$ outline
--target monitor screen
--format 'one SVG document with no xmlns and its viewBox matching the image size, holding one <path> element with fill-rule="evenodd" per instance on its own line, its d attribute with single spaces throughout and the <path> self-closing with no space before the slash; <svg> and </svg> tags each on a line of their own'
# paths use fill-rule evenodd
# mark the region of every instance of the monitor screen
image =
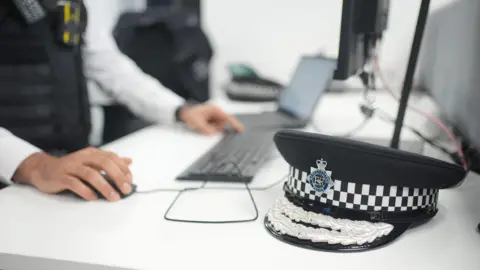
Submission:
<svg viewBox="0 0 480 270">
<path fill-rule="evenodd" d="M 330 86 L 337 63 L 335 60 L 319 56 L 317 57 L 302 57 L 295 71 L 290 83 L 281 94 L 279 101 L 279 109 L 300 119 L 305 120 L 309 120 L 315 108 L 319 98 L 324 91 Z"/>
</svg>

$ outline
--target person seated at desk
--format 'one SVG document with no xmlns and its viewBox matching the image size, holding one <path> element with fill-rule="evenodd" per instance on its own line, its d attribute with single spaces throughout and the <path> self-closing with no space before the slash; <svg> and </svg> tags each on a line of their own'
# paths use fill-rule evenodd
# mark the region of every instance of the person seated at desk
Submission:
<svg viewBox="0 0 480 270">
<path fill-rule="evenodd" d="M 243 129 L 242 125 L 234 118 L 215 106 L 206 104 L 189 104 L 163 86 L 156 80 L 142 72 L 133 61 L 119 51 L 111 35 L 89 35 L 86 26 L 86 8 L 81 0 L 69 1 L 39 1 L 45 13 L 37 20 L 22 13 L 22 9 L 11 0 L 0 2 L 0 181 L 7 185 L 14 183 L 31 185 L 43 192 L 53 194 L 69 190 L 87 200 L 97 200 L 97 194 L 84 183 L 87 182 L 110 201 L 118 201 L 121 197 L 100 173 L 105 171 L 122 193 L 130 194 L 132 178 L 129 166 L 132 160 L 89 146 L 89 138 L 91 130 L 90 102 L 86 83 L 95 82 L 118 102 L 126 106 L 134 113 L 150 121 L 161 124 L 171 124 L 180 120 L 190 128 L 201 134 L 216 134 L 228 123 L 239 132 Z M 58 3 L 65 5 L 59 8 Z"/>
</svg>

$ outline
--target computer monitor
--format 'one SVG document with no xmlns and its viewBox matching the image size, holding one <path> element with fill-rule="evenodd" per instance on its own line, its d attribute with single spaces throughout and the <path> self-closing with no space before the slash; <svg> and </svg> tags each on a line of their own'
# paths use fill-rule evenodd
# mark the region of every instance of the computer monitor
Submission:
<svg viewBox="0 0 480 270">
<path fill-rule="evenodd" d="M 368 62 L 371 59 L 375 40 L 386 30 L 389 14 L 390 4 L 390 0 L 343 0 L 342 9 L 342 16 L 340 32 L 340 40 L 338 54 L 338 65 L 334 75 L 334 80 L 345 80 L 359 73 Z"/>
</svg>

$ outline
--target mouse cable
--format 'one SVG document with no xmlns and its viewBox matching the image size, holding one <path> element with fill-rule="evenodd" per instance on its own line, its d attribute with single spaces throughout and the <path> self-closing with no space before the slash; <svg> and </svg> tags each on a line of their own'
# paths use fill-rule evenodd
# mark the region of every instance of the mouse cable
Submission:
<svg viewBox="0 0 480 270">
<path fill-rule="evenodd" d="M 180 192 L 197 190 L 201 189 L 212 190 L 220 189 L 221 190 L 242 190 L 246 188 L 240 187 L 205 187 L 208 181 L 203 181 L 202 185 L 198 187 L 176 188 L 178 189 L 172 188 L 162 188 L 147 190 L 139 190 L 134 193 L 137 194 L 149 194 L 153 193 L 174 192 Z M 263 187 L 255 187 L 249 189 L 255 191 L 264 191 L 274 187 L 283 181 L 285 177 L 280 180 L 274 182 Z M 265 165 L 279 158 L 279 156 L 273 156 L 266 160 Z M 225 165 L 224 163 L 219 165 L 220 168 L 215 168 L 214 172 L 216 171 Z"/>
<path fill-rule="evenodd" d="M 206 224 L 224 224 L 241 223 L 252 222 L 257 220 L 259 216 L 258 208 L 256 202 L 252 193 L 252 189 L 249 186 L 247 182 L 244 182 L 246 191 L 247 190 L 248 194 L 253 206 L 255 213 L 253 217 L 248 219 L 230 220 L 220 220 L 216 221 L 210 220 L 196 220 L 182 219 L 172 218 L 168 217 L 168 215 L 175 204 L 180 197 L 185 193 L 190 191 L 203 190 L 208 190 L 206 189 L 215 190 L 234 190 L 231 188 L 223 188 L 219 187 L 215 188 L 205 188 L 204 186 L 206 182 L 199 188 L 189 189 L 179 192 L 164 214 L 164 219 L 168 221 L 177 222 L 189 223 Z M 217 170 L 221 168 L 226 165 L 230 164 L 234 166 L 234 167 L 241 176 L 242 171 L 235 162 L 222 162 L 217 169 Z M 281 180 L 275 183 L 283 182 L 286 177 L 285 175 Z M 272 187 L 276 185 L 270 185 L 266 187 L 267 189 Z M 240 188 L 236 188 L 237 190 Z"/>
<path fill-rule="evenodd" d="M 167 209 L 164 215 L 164 219 L 168 221 L 177 222 L 189 223 L 206 224 L 224 224 L 241 223 L 252 222 L 257 220 L 259 215 L 258 208 L 256 202 L 252 193 L 252 191 L 265 191 L 270 189 L 285 181 L 288 175 L 284 175 L 281 179 L 274 182 L 264 187 L 250 188 L 247 182 L 244 182 L 246 188 L 234 187 L 205 187 L 208 181 L 204 181 L 200 187 L 191 187 L 180 189 L 158 189 L 143 191 L 139 191 L 135 194 L 146 194 L 160 192 L 178 192 L 177 196 L 174 199 Z M 172 218 L 168 217 L 168 215 L 180 197 L 188 192 L 197 191 L 200 190 L 246 190 L 252 203 L 255 213 L 252 218 L 236 220 L 221 220 L 217 221 L 203 220 L 196 220 L 180 219 Z M 229 162 L 227 161 L 220 164 L 212 173 L 222 168 L 223 166 L 231 164 L 240 175 L 242 175 L 242 171 L 239 167 L 235 162 Z M 276 158 L 273 159 L 268 161 L 276 160 Z"/>
</svg>

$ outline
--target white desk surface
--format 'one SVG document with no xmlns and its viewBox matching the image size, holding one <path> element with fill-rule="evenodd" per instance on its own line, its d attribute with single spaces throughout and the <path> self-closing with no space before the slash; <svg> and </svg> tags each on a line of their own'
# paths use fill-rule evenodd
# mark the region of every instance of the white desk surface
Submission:
<svg viewBox="0 0 480 270">
<path fill-rule="evenodd" d="M 343 269 L 395 270 L 406 269 L 480 269 L 480 235 L 474 230 L 480 218 L 478 197 L 480 193 L 480 180 L 475 174 L 471 174 L 460 188 L 440 191 L 439 214 L 429 223 L 408 231 L 394 243 L 378 250 L 351 254 L 331 253 L 308 250 L 282 243 L 268 234 L 263 227 L 263 216 L 281 193 L 281 184 L 267 191 L 253 191 L 259 210 L 259 218 L 256 222 L 241 224 L 211 225 L 176 223 L 165 221 L 163 215 L 175 196 L 174 192 L 139 194 L 117 203 L 109 203 L 102 201 L 88 203 L 68 197 L 43 195 L 31 188 L 16 186 L 0 191 L 0 253 L 27 256 L 138 269 L 309 269 L 313 267 Z M 159 188 L 175 188 L 198 185 L 194 183 L 178 183 L 174 178 L 190 163 L 215 143 L 221 137 L 207 138 L 186 131 L 181 127 L 153 127 L 141 131 L 110 144 L 106 148 L 133 158 L 132 171 L 140 190 Z M 239 219 L 252 217 L 253 209 L 245 190 L 216 191 L 207 190 L 187 193 L 183 195 L 172 210 L 170 217 L 197 219 Z M 317 123 L 324 123 L 325 132 L 345 132 L 362 119 L 357 112 L 358 97 L 333 95 L 324 97 L 314 118 Z M 265 186 L 278 180 L 287 173 L 286 163 L 280 158 L 267 164 L 253 181 L 252 186 Z M 392 126 L 382 122 L 373 121 L 359 135 L 390 138 Z M 229 111 L 258 110 L 258 105 L 246 106 L 218 102 Z M 17 260 L 17 269 L 26 269 L 27 260 Z M 0 256 L 0 270 L 6 265 L 8 256 Z M 395 112 L 395 107 L 384 99 L 381 103 Z M 43 269 L 40 261 L 34 268 Z"/>
</svg>

